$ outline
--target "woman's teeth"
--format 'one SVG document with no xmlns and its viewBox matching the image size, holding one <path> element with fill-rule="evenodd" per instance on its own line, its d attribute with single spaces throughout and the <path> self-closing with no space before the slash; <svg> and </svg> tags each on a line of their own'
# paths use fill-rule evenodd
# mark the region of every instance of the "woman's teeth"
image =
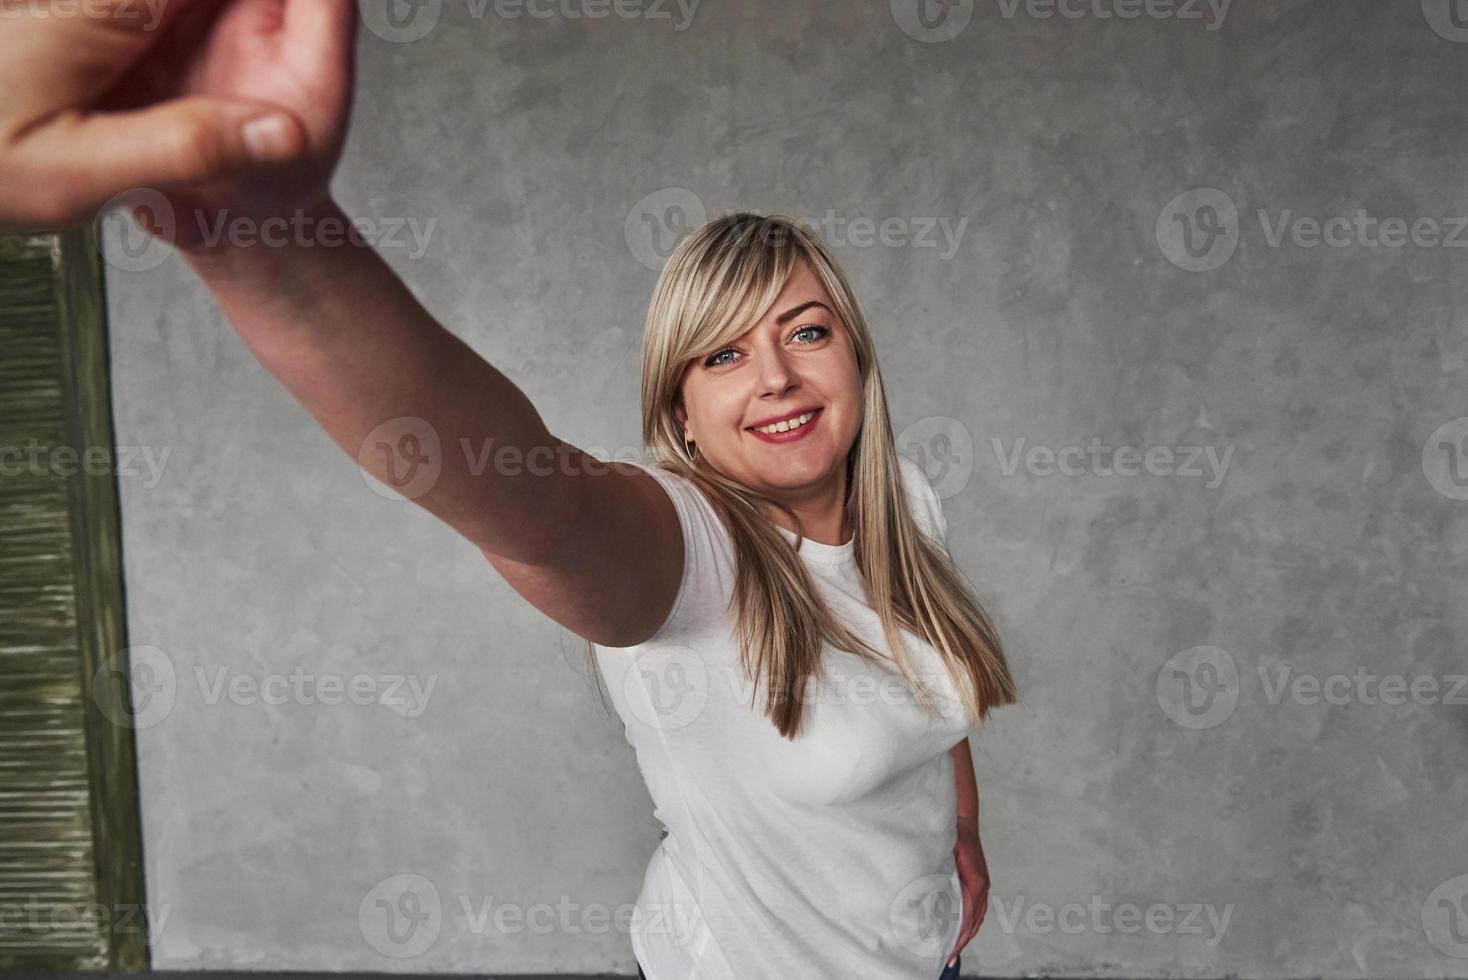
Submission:
<svg viewBox="0 0 1468 980">
<path fill-rule="evenodd" d="M 756 427 L 755 431 L 770 434 L 788 431 L 807 423 L 815 416 L 816 412 L 809 412 L 789 420 L 776 423 L 768 426 Z"/>
</svg>

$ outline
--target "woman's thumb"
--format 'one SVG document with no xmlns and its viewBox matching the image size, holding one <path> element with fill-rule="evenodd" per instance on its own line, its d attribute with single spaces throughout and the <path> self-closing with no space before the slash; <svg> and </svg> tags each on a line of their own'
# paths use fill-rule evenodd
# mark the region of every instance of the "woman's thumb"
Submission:
<svg viewBox="0 0 1468 980">
<path fill-rule="evenodd" d="M 67 210 L 79 217 L 124 190 L 210 180 L 264 165 L 287 162 L 306 153 L 309 140 L 300 122 L 286 110 L 264 103 L 192 95 L 141 109 L 71 116 L 29 133 L 25 157 L 68 204 Z M 82 145 L 90 149 L 84 156 L 77 151 Z"/>
</svg>

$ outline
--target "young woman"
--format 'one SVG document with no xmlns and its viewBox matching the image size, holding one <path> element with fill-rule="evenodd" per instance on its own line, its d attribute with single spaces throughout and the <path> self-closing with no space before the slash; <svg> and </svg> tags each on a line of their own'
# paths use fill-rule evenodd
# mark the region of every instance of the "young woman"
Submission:
<svg viewBox="0 0 1468 980">
<path fill-rule="evenodd" d="M 713 220 L 680 243 L 660 275 L 645 326 L 642 366 L 643 434 L 655 463 L 634 465 L 664 488 L 676 511 L 682 558 L 672 600 L 621 640 L 591 644 L 666 831 L 639 894 L 632 945 L 646 977 L 936 977 L 957 975 L 958 952 L 978 928 L 988 891 L 966 733 L 994 707 L 1017 700 L 998 638 L 947 555 L 941 501 L 919 466 L 895 452 L 874 346 L 857 300 L 825 245 L 790 218 L 741 212 Z"/>
<path fill-rule="evenodd" d="M 920 468 L 896 453 L 872 337 L 852 291 L 824 245 L 787 217 L 740 213 L 713 220 L 679 245 L 656 285 L 643 339 L 642 423 L 651 463 L 607 466 L 551 433 L 521 390 L 434 320 L 371 248 L 338 237 L 347 220 L 329 192 L 351 105 L 353 0 L 178 0 L 155 26 L 113 0 L 69 18 L 19 18 L 0 39 L 0 75 L 10 96 L 0 108 L 0 167 L 25 194 L 0 194 L 0 225 L 74 220 L 118 189 L 148 184 L 166 192 L 175 221 L 167 228 L 247 346 L 368 473 L 398 488 L 395 434 L 436 439 L 438 475 L 404 494 L 457 530 L 536 608 L 589 642 L 666 831 L 639 894 L 631 946 L 650 979 L 947 978 L 984 918 L 988 888 L 966 732 L 1017 696 L 995 630 L 947 554 L 941 502 Z M 222 220 L 336 230 L 335 244 L 288 235 L 274 244 L 199 237 Z M 492 441 L 525 462 L 482 469 L 454 448 Z"/>
</svg>

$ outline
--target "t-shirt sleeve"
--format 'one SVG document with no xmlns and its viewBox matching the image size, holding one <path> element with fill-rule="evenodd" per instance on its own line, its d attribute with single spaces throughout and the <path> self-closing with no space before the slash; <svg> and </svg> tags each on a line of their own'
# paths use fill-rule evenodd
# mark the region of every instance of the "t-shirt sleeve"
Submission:
<svg viewBox="0 0 1468 980">
<path fill-rule="evenodd" d="M 682 576 L 674 603 L 662 626 L 645 643 L 684 643 L 696 638 L 700 632 L 712 628 L 728 633 L 727 606 L 732 595 L 734 567 L 733 545 L 728 532 L 713 506 L 693 482 L 658 465 L 627 460 L 629 464 L 645 471 L 658 481 L 673 502 L 683 534 L 684 556 Z"/>
<path fill-rule="evenodd" d="M 946 523 L 941 500 L 921 465 L 907 456 L 899 454 L 899 464 L 913 517 L 920 527 L 947 553 Z"/>
</svg>

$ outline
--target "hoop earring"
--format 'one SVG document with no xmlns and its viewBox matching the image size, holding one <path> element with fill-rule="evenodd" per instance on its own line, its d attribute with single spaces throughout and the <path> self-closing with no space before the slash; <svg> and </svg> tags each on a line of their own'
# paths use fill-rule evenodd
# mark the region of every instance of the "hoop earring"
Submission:
<svg viewBox="0 0 1468 980">
<path fill-rule="evenodd" d="M 690 451 L 689 447 L 689 443 L 685 435 L 683 438 L 683 443 L 685 448 L 685 452 L 691 461 L 695 461 L 697 457 L 697 448 L 696 443 Z"/>
</svg>

